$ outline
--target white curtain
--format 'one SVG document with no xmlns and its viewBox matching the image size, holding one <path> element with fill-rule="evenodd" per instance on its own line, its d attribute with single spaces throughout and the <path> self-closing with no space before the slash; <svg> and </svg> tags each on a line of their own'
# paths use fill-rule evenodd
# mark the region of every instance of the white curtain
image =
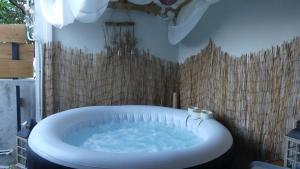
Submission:
<svg viewBox="0 0 300 169">
<path fill-rule="evenodd" d="M 85 23 L 89 23 L 97 21 L 104 12 L 108 6 L 109 0 L 69 0 L 70 6 L 75 17 L 75 19 L 81 22 Z"/>
<path fill-rule="evenodd" d="M 99 18 L 104 12 L 108 5 L 109 0 L 41 0 L 40 3 L 41 10 L 43 15 L 47 22 L 53 25 L 58 28 L 62 28 L 62 27 L 72 23 L 76 20 L 75 19 L 81 22 L 88 23 L 97 21 Z"/>
<path fill-rule="evenodd" d="M 69 2 L 65 0 L 41 0 L 40 3 L 41 10 L 44 17 L 47 22 L 56 27 L 61 28 L 64 26 L 74 22 L 74 17 L 69 7 Z"/>
</svg>

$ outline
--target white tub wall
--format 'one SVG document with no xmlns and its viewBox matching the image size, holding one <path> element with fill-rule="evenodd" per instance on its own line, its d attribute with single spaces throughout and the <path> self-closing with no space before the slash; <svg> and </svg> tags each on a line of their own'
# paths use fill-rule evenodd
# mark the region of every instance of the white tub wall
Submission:
<svg viewBox="0 0 300 169">
<path fill-rule="evenodd" d="M 105 45 L 103 29 L 104 22 L 111 18 L 111 20 L 116 21 L 128 21 L 129 19 L 125 11 L 123 10 L 114 10 L 113 14 L 111 9 L 107 9 L 107 10 L 96 23 L 84 23 L 76 22 L 61 29 L 53 28 L 53 41 L 60 41 L 63 45 L 75 48 L 83 49 L 88 52 L 97 53 L 103 50 Z M 178 50 L 178 46 L 174 46 L 169 43 L 167 37 L 167 22 L 166 22 L 159 18 L 145 13 L 133 11 L 128 13 L 135 23 L 135 33 L 138 42 L 137 47 L 140 49 L 149 49 L 150 53 L 155 56 L 172 61 L 177 62 Z"/>
<path fill-rule="evenodd" d="M 220 0 L 222 1 L 210 7 L 209 9 L 195 28 L 179 45 L 179 62 L 183 62 L 187 58 L 192 55 L 199 53 L 204 47 L 206 47 L 210 36 L 216 44 L 222 47 L 223 50 L 235 56 L 239 56 L 246 53 L 258 51 L 262 49 L 267 49 L 274 45 L 281 44 L 284 40 L 289 40 L 296 36 L 300 36 L 300 0 Z"/>
</svg>

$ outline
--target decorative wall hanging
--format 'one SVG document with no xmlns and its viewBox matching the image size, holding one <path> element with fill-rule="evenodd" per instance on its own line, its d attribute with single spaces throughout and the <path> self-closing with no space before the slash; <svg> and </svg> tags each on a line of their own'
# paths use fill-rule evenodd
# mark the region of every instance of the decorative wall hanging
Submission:
<svg viewBox="0 0 300 169">
<path fill-rule="evenodd" d="M 127 21 L 129 22 L 105 22 L 104 34 L 105 40 L 105 47 L 109 56 L 113 50 L 118 50 L 118 54 L 120 55 L 120 52 L 127 52 L 133 53 L 136 47 L 137 41 L 134 35 L 134 26 L 135 26 L 134 22 L 133 22 Z M 119 50 L 124 49 L 124 51 Z"/>
<path fill-rule="evenodd" d="M 126 13 L 128 17 L 128 21 L 113 21 L 111 18 L 113 17 L 114 13 L 113 11 L 112 13 L 109 20 L 105 22 L 105 24 L 103 30 L 104 32 L 105 46 L 108 56 L 110 56 L 113 51 L 117 49 L 118 55 L 124 55 L 124 54 L 129 52 L 132 54 L 135 52 L 136 48 L 137 40 L 134 34 L 135 34 L 135 24 L 132 20 L 130 16 L 127 11 Z"/>
</svg>

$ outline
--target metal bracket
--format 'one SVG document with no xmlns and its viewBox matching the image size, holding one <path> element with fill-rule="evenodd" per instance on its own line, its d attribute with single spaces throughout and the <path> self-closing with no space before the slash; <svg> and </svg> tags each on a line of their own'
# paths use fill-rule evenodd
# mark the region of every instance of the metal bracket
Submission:
<svg viewBox="0 0 300 169">
<path fill-rule="evenodd" d="M 16 101 L 17 117 L 17 131 L 20 131 L 21 129 L 21 105 L 20 90 L 20 86 L 16 86 Z"/>
</svg>

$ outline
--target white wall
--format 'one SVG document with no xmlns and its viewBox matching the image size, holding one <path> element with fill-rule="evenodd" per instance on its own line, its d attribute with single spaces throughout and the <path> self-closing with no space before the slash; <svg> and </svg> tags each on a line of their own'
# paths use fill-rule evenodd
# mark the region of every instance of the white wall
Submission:
<svg viewBox="0 0 300 169">
<path fill-rule="evenodd" d="M 104 47 L 104 34 L 102 29 L 105 21 L 109 19 L 116 21 L 128 21 L 128 17 L 125 11 L 118 10 L 112 13 L 111 12 L 112 10 L 108 9 L 101 17 L 96 23 L 84 23 L 76 22 L 61 29 L 53 28 L 53 40 L 62 42 L 66 46 L 84 49 L 85 51 L 90 52 L 96 53 L 102 51 Z M 139 12 L 130 12 L 130 16 L 135 23 L 135 34 L 137 38 L 138 44 L 138 49 L 149 49 L 150 53 L 158 57 L 169 60 L 173 61 L 177 61 L 178 51 L 178 47 L 176 46 L 170 45 L 167 39 L 167 23 L 159 18 L 154 16 Z"/>
<path fill-rule="evenodd" d="M 281 44 L 283 41 L 292 39 L 295 36 L 300 36 L 300 0 L 220 0 L 222 1 L 210 7 L 207 12 L 195 28 L 179 45 L 179 61 L 181 62 L 189 56 L 199 53 L 207 44 L 210 37 L 214 40 L 213 41 L 225 51 L 235 56 L 239 56 L 243 54 L 269 48 L 273 45 Z"/>
<path fill-rule="evenodd" d="M 42 58 L 43 54 L 42 45 L 46 42 L 52 41 L 52 26 L 46 22 L 42 15 L 40 7 L 40 2 L 39 0 L 34 2 L 35 6 L 34 5 L 35 11 L 34 9 L 35 13 L 34 32 L 36 37 L 35 46 L 35 96 L 35 100 L 36 110 L 35 108 L 36 114 L 36 120 L 38 121 L 42 119 L 42 103 L 43 105 L 42 94 L 43 89 L 42 86 L 42 65 L 43 60 Z"/>
<path fill-rule="evenodd" d="M 0 79 L 0 121 L 1 119 L 0 126 L 0 150 L 6 149 L 15 148 L 16 144 L 17 124 L 16 91 L 16 85 L 20 86 L 20 97 L 22 98 L 21 111 L 21 122 L 31 119 L 35 119 L 35 88 L 34 83 L 35 83 L 33 79 L 23 79 L 19 80 L 5 79 Z M 8 156 L 0 156 L 0 166 L 3 165 L 13 164 L 15 161 L 15 151 L 13 154 Z"/>
</svg>

